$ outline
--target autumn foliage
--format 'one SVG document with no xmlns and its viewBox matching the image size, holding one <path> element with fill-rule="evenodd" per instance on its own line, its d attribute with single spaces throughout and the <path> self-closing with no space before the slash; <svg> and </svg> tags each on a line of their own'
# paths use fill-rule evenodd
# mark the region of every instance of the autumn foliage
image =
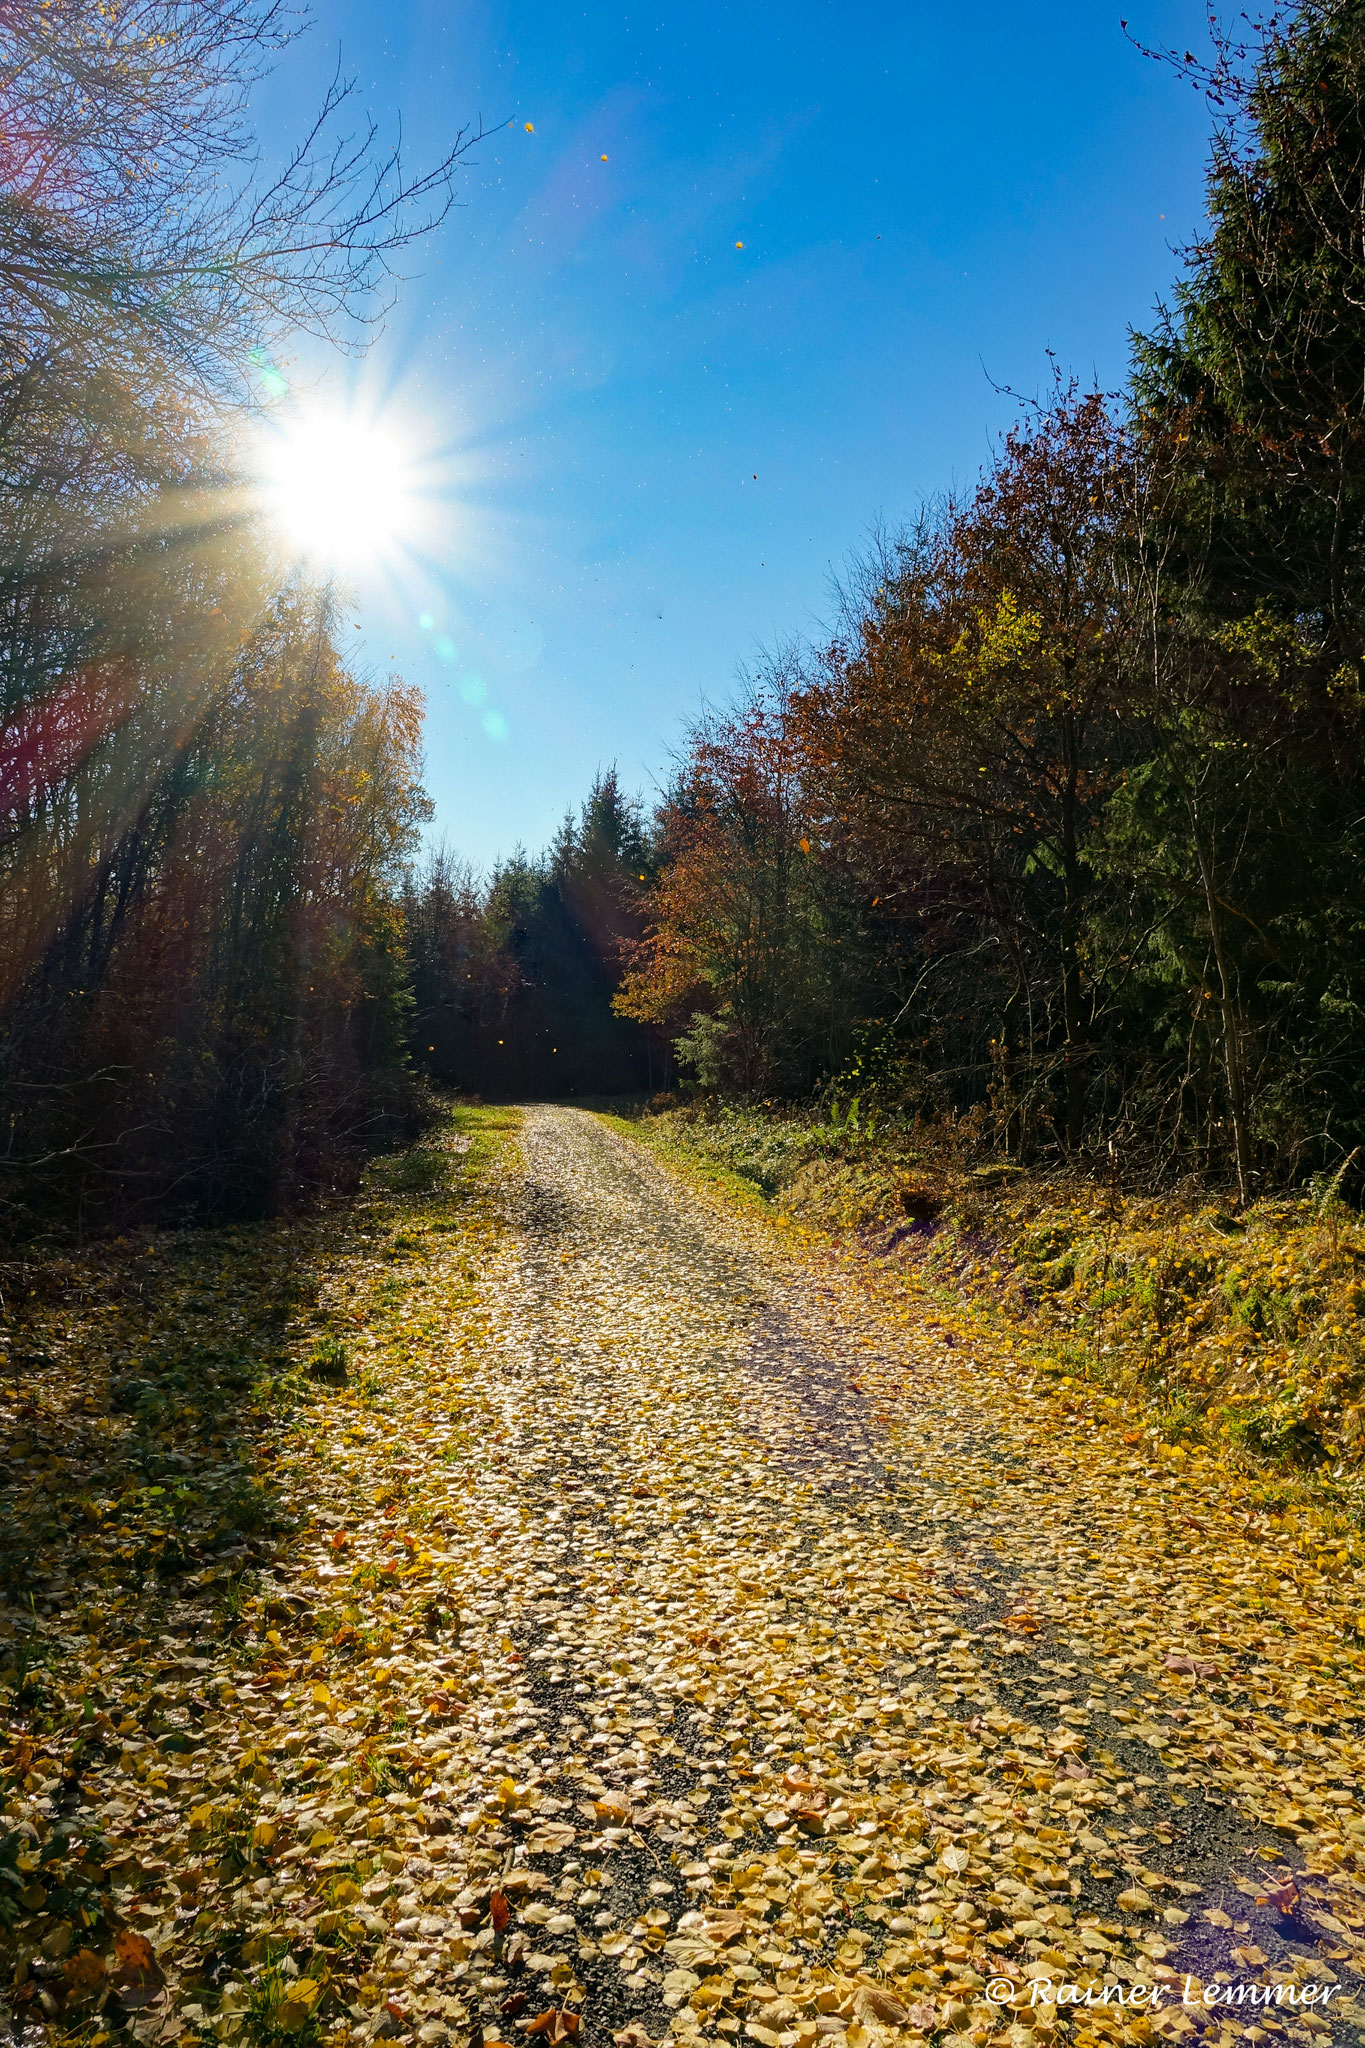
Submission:
<svg viewBox="0 0 1365 2048">
<path fill-rule="evenodd" d="M 660 867 L 649 932 L 617 1003 L 671 1031 L 682 1067 L 704 1086 L 793 1098 L 815 1087 L 883 1114 L 969 1116 L 978 1135 L 1015 1159 L 1064 1154 L 1229 1175 L 1245 1197 L 1255 1182 L 1353 1166 L 1365 1141 L 1364 930 L 1359 913 L 1365 605 L 1365 469 L 1346 389 L 1365 374 L 1356 196 L 1365 185 L 1365 52 L 1352 9 L 1319 5 L 1264 23 L 1247 49 L 1222 41 L 1203 80 L 1217 113 L 1207 237 L 1188 253 L 1175 307 L 1137 346 L 1130 391 L 1111 398 L 1061 380 L 1006 436 L 974 492 L 928 507 L 905 533 L 879 537 L 846 579 L 831 632 L 770 662 L 737 712 L 710 716 L 694 732 L 658 822 Z"/>
<path fill-rule="evenodd" d="M 270 557 L 239 452 L 274 347 L 300 332 L 359 340 L 392 252 L 443 210 L 456 155 L 413 182 L 367 141 L 336 147 L 347 86 L 330 91 L 308 141 L 276 183 L 266 182 L 244 113 L 246 94 L 295 31 L 267 0 L 67 0 L 49 8 L 0 7 L 0 1117 L 0 1229 L 20 1236 L 49 1227 L 271 1210 L 348 1177 L 365 1143 L 407 1117 L 407 976 L 398 886 L 421 817 L 419 697 L 400 685 L 373 686 L 348 670 L 337 649 L 333 601 Z"/>
</svg>

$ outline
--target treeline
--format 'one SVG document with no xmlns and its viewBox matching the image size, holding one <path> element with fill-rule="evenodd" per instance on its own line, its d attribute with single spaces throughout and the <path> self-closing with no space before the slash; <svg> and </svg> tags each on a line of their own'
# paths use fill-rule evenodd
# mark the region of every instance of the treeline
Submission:
<svg viewBox="0 0 1365 2048">
<path fill-rule="evenodd" d="M 280 569 L 261 535 L 238 449 L 266 382 L 280 388 L 271 354 L 304 332 L 350 345 L 380 310 L 392 255 L 443 214 L 463 136 L 442 165 L 412 181 L 365 129 L 348 142 L 347 86 L 334 86 L 305 142 L 274 180 L 260 173 L 246 97 L 294 31 L 273 0 L 47 0 L 42 7 L 0 5 L 0 1231 L 13 1238 L 51 1225 L 258 1212 L 343 1180 L 364 1144 L 411 1113 L 410 1010 L 400 893 L 426 803 L 420 787 L 420 702 L 410 690 L 371 686 L 342 661 L 330 599 Z"/>
<path fill-rule="evenodd" d="M 1174 58 L 1219 110 L 1208 179 L 1209 224 L 1156 331 L 1136 338 L 1131 390 L 1115 401 L 1063 385 L 1019 421 L 971 496 L 929 507 L 910 532 L 875 545 L 843 589 L 837 629 L 825 646 L 791 649 L 767 664 L 740 707 L 700 722 L 657 820 L 647 936 L 629 966 L 616 1008 L 669 1034 L 695 1079 L 750 1095 L 797 1096 L 830 1084 L 869 1107 L 962 1115 L 1009 1156 L 1096 1155 L 1253 1182 L 1342 1166 L 1365 1141 L 1365 789 L 1361 753 L 1365 697 L 1365 12 L 1351 0 L 1312 1 L 1263 25 L 1253 49 L 1221 42 L 1208 69 Z"/>
<path fill-rule="evenodd" d="M 550 847 L 537 858 L 519 854 L 482 877 L 440 851 L 407 881 L 402 904 L 414 1009 L 410 1030 L 414 1061 L 441 1085 L 500 1100 L 647 1093 L 675 1077 L 675 1067 L 664 1035 L 614 1013 L 611 1000 L 645 933 L 644 911 L 654 866 L 653 844 L 639 803 L 623 794 L 614 768 L 598 778 L 579 812 L 568 816 Z"/>
</svg>

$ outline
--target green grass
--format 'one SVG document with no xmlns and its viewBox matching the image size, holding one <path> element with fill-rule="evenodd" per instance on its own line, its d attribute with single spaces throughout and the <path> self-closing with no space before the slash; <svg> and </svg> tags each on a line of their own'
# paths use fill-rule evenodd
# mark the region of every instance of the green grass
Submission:
<svg viewBox="0 0 1365 2048">
<path fill-rule="evenodd" d="M 781 1109 L 706 1103 L 606 1120 L 688 1175 L 746 1204 L 834 1237 L 858 1235 L 890 1285 L 904 1284 L 1024 1346 L 1037 1370 L 1108 1392 L 1144 1416 L 1158 1440 L 1215 1444 L 1251 1467 L 1365 1483 L 1365 1222 L 1329 1187 L 1276 1194 L 1237 1212 L 1216 1190 L 1132 1191 L 1074 1169 L 1027 1172 L 983 1157 L 971 1134 L 945 1122 L 859 1128 Z"/>
<path fill-rule="evenodd" d="M 383 1197 L 410 1219 L 421 1219 L 430 1228 L 459 1229 L 455 1211 L 520 1126 L 520 1112 L 514 1108 L 453 1102 L 416 1144 L 373 1161 L 365 1178 L 365 1191 L 371 1196 Z M 421 1247 L 415 1239 L 402 1248 L 413 1252 Z"/>
<path fill-rule="evenodd" d="M 648 1118 L 629 1118 L 610 1113 L 599 1113 L 600 1121 L 624 1135 L 643 1143 L 681 1173 L 703 1184 L 712 1186 L 749 1206 L 767 1210 L 771 1207 L 770 1195 L 760 1179 L 738 1163 L 734 1163 L 680 1140 L 667 1126 Z"/>
</svg>

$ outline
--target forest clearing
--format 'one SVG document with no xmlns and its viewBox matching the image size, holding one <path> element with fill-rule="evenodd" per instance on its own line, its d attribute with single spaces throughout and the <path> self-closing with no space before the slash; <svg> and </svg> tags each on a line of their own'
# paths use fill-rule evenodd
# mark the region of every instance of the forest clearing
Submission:
<svg viewBox="0 0 1365 2048">
<path fill-rule="evenodd" d="M 562 2041 L 754 2040 L 766 2048 L 864 2048 L 936 2034 L 962 2042 L 1349 2037 L 1356 2030 L 1365 1923 L 1357 1568 L 1305 1496 L 1291 1535 L 1254 1477 L 1199 1447 L 1178 1459 L 1133 1409 L 1045 1375 L 990 1324 L 842 1242 L 658 1157 L 615 1124 L 573 1109 L 459 1110 L 418 1146 L 373 1168 L 363 1196 L 312 1219 L 143 1237 L 6 1279 L 11 1463 L 3 1538 L 23 1606 L 5 1610 L 2 1894 L 15 1948 L 14 2026 L 43 2022 L 94 2048 L 124 2026 L 141 2042 Z"/>
</svg>

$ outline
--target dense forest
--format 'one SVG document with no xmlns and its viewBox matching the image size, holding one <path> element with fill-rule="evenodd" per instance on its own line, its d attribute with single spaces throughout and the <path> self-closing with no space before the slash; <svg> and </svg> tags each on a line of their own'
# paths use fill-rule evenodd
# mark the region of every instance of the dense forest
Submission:
<svg viewBox="0 0 1365 2048">
<path fill-rule="evenodd" d="M 404 883 L 403 906 L 414 1006 L 410 1032 L 415 1057 L 434 1081 L 493 1099 L 648 1093 L 673 1073 L 666 1037 L 613 1013 L 612 1000 L 643 939 L 654 853 L 641 807 L 622 793 L 614 770 L 600 776 L 578 814 L 567 816 L 551 847 L 538 860 L 519 855 L 481 878 L 440 851 Z"/>
<path fill-rule="evenodd" d="M 966 1118 L 977 1141 L 1019 1160 L 1068 1155 L 1220 1177 L 1241 1189 L 1351 1167 L 1365 1142 L 1365 915 L 1360 892 L 1365 686 L 1365 10 L 1311 0 L 1198 61 L 1165 52 L 1215 110 L 1206 224 L 1118 395 L 1057 380 L 1005 438 L 974 492 L 925 505 L 903 532 L 880 534 L 843 580 L 830 633 L 774 652 L 730 706 L 698 718 L 651 813 L 605 772 L 548 849 L 478 876 L 424 840 L 421 696 L 347 666 L 336 596 L 279 567 L 257 529 L 233 450 L 290 334 L 355 342 L 382 301 L 393 253 L 441 218 L 466 139 L 416 179 L 369 141 L 336 145 L 347 89 L 330 94 L 307 144 L 272 185 L 256 169 L 244 107 L 286 33 L 266 0 L 80 0 L 42 12 L 0 6 L 0 1006 L 0 1212 L 10 1230 L 275 1210 L 347 1181 L 367 1149 L 420 1122 L 429 1081 L 492 1098 L 703 1088 L 764 1100 L 834 1095 L 885 1116 Z"/>
</svg>

